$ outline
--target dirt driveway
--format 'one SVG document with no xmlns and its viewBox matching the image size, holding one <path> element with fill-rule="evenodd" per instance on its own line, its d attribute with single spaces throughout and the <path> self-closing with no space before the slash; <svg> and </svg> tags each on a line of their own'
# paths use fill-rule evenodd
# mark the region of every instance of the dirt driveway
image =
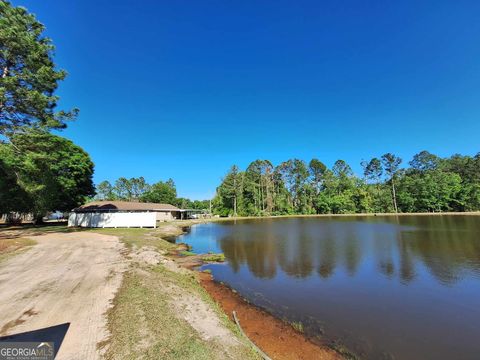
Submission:
<svg viewBox="0 0 480 360">
<path fill-rule="evenodd" d="M 97 344 L 105 340 L 108 336 L 105 313 L 111 305 L 111 301 L 121 283 L 123 273 L 128 265 L 122 255 L 123 245 L 117 237 L 86 232 L 56 233 L 32 237 L 39 243 L 30 249 L 0 264 L 0 336 L 9 335 L 31 331 L 66 323 L 70 325 L 56 359 L 95 359 L 100 357 L 100 352 L 97 348 Z"/>
</svg>

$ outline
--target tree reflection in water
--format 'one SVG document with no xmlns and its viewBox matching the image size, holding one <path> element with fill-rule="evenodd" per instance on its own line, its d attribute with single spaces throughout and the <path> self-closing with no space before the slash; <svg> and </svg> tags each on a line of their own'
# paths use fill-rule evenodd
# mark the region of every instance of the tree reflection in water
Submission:
<svg viewBox="0 0 480 360">
<path fill-rule="evenodd" d="M 476 216 L 400 216 L 398 217 L 366 217 L 267 219 L 244 221 L 237 221 L 236 225 L 228 224 L 216 225 L 225 228 L 217 242 L 233 270 L 237 272 L 242 264 L 246 264 L 250 272 L 259 278 L 274 278 L 279 268 L 290 277 L 301 278 L 312 276 L 315 272 L 322 278 L 327 279 L 340 269 L 354 277 L 363 259 L 375 263 L 378 271 L 389 279 L 397 279 L 405 285 L 415 279 L 417 266 L 424 265 L 441 284 L 451 284 L 462 278 L 468 272 L 479 272 L 480 257 L 479 220 Z"/>
<path fill-rule="evenodd" d="M 339 340 L 350 349 L 368 359 L 384 359 L 387 353 L 398 359 L 427 358 L 443 359 L 462 358 L 477 358 L 480 351 L 478 340 L 480 281 L 480 216 L 418 216 L 370 217 L 329 217 L 264 219 L 200 225 L 192 228 L 192 232 L 178 241 L 189 241 L 195 251 L 222 251 L 228 261 L 225 265 L 208 265 L 216 279 L 230 285 L 251 302 L 284 319 L 302 323 L 305 332 L 313 336 L 321 335 L 331 340 Z"/>
</svg>

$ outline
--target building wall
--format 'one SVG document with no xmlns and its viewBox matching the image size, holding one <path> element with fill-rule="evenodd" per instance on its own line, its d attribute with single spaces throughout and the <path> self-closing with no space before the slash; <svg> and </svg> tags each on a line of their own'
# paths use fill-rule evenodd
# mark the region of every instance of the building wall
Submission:
<svg viewBox="0 0 480 360">
<path fill-rule="evenodd" d="M 111 213 L 70 213 L 68 221 L 68 226 L 87 227 L 99 228 L 108 227 L 121 227 L 125 228 L 132 227 L 156 227 L 156 212 L 113 212 Z"/>
<path fill-rule="evenodd" d="M 162 212 L 158 211 L 157 213 L 156 211 L 156 220 L 159 221 L 169 221 L 174 219 L 172 215 L 172 212 L 168 211 L 168 212 L 166 211 Z"/>
</svg>

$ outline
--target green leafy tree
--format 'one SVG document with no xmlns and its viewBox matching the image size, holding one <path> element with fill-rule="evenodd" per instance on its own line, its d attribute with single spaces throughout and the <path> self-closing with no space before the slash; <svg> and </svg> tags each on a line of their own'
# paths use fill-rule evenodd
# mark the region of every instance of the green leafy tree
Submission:
<svg viewBox="0 0 480 360">
<path fill-rule="evenodd" d="M 317 159 L 312 159 L 309 164 L 309 170 L 311 178 L 311 182 L 313 187 L 314 188 L 317 195 L 321 191 L 325 173 L 327 169 L 326 165 L 319 160 Z"/>
<path fill-rule="evenodd" d="M 371 206 L 370 211 L 377 212 L 382 212 L 386 211 L 385 206 L 384 195 L 384 191 L 383 187 L 381 183 L 381 179 L 383 174 L 383 169 L 382 165 L 381 160 L 375 157 L 368 162 L 363 163 L 364 172 L 363 174 L 365 178 L 367 183 L 372 185 L 367 186 L 366 191 L 371 194 L 372 202 Z"/>
<path fill-rule="evenodd" d="M 223 206 L 228 209 L 232 210 L 234 216 L 238 216 L 238 205 L 240 200 L 242 196 L 243 182 L 243 174 L 239 172 L 238 166 L 233 165 L 229 172 L 225 177 L 221 185 L 217 190 L 217 192 L 222 199 Z"/>
<path fill-rule="evenodd" d="M 94 166 L 87 153 L 69 140 L 40 130 L 31 130 L 12 134 L 9 143 L 0 144 L 0 156 L 3 170 L 7 173 L 7 181 L 13 182 L 14 173 L 17 192 L 11 195 L 13 199 L 18 198 L 22 200 L 17 205 L 13 204 L 7 211 L 32 212 L 39 221 L 47 212 L 56 210 L 67 211 L 83 203 L 89 197 L 95 194 L 92 178 Z"/>
<path fill-rule="evenodd" d="M 145 192 L 140 198 L 140 201 L 145 202 L 161 203 L 172 204 L 176 204 L 177 200 L 177 193 L 175 184 L 173 180 L 169 178 L 166 182 L 160 181 L 152 185 L 149 191 Z"/>
<path fill-rule="evenodd" d="M 274 170 L 273 175 L 274 209 L 274 214 L 277 215 L 293 214 L 294 210 L 291 201 L 291 196 L 285 184 L 281 169 L 278 165 Z"/>
<path fill-rule="evenodd" d="M 274 202 L 275 192 L 274 181 L 274 168 L 270 161 L 266 160 L 254 160 L 246 169 L 244 176 L 244 192 L 243 197 L 245 209 L 248 214 L 253 215 L 270 214 L 273 210 L 275 205 Z"/>
<path fill-rule="evenodd" d="M 338 179 L 338 184 L 337 189 L 339 193 L 346 190 L 350 190 L 354 187 L 353 180 L 353 172 L 350 166 L 343 160 L 337 160 L 334 164 L 332 168 L 332 172 L 334 176 Z"/>
<path fill-rule="evenodd" d="M 309 189 L 310 196 L 309 203 L 316 213 L 319 213 L 319 209 L 316 205 L 316 199 L 319 195 L 323 187 L 324 177 L 327 170 L 326 165 L 319 160 L 314 158 L 310 161 L 308 166 L 310 177 L 309 185 Z"/>
<path fill-rule="evenodd" d="M 192 209 L 193 207 L 193 203 L 190 199 L 186 198 L 177 198 L 173 204 L 174 205 L 182 209 Z"/>
<path fill-rule="evenodd" d="M 399 179 L 398 199 L 400 208 L 405 212 L 437 212 L 459 210 L 463 205 L 459 195 L 462 189 L 461 179 L 459 175 L 455 173 L 432 170 L 421 174 L 414 172 L 407 174 Z"/>
<path fill-rule="evenodd" d="M 208 209 L 209 211 L 210 204 L 210 200 L 194 200 L 192 203 L 192 209 L 203 210 L 207 211 Z"/>
<path fill-rule="evenodd" d="M 309 174 L 308 168 L 305 162 L 299 159 L 291 159 L 280 164 L 277 170 L 291 197 L 292 205 L 294 210 L 299 213 L 303 213 L 308 211 L 308 204 L 306 203 L 307 197 L 305 193 L 305 187 Z"/>
<path fill-rule="evenodd" d="M 480 211 L 480 182 L 476 182 L 474 183 L 462 183 L 461 191 L 460 191 L 457 211 Z"/>
<path fill-rule="evenodd" d="M 124 177 L 119 177 L 115 182 L 114 189 L 114 194 L 117 199 L 127 201 L 131 201 L 133 196 L 132 187 L 130 180 Z"/>
<path fill-rule="evenodd" d="M 143 176 L 137 177 L 133 177 L 129 179 L 125 177 L 118 178 L 113 186 L 109 181 L 103 181 L 96 186 L 97 194 L 96 199 L 110 201 L 114 200 L 135 201 L 161 203 L 167 203 L 185 209 L 190 209 L 207 210 L 209 207 L 210 200 L 197 200 L 193 201 L 187 198 L 177 198 L 177 193 L 175 184 L 173 180 L 169 178 L 166 182 L 160 181 L 153 185 L 148 184 Z"/>
<path fill-rule="evenodd" d="M 412 169 L 419 171 L 423 171 L 434 170 L 440 165 L 441 159 L 437 156 L 427 151 L 421 151 L 420 153 L 416 154 L 413 158 L 409 163 Z"/>
<path fill-rule="evenodd" d="M 7 214 L 11 212 L 27 213 L 29 211 L 31 199 L 29 194 L 18 184 L 17 179 L 18 174 L 15 173 L 14 164 L 12 157 L 13 149 L 8 145 L 0 143 L 0 153 L 3 157 L 0 157 L 0 214 Z"/>
<path fill-rule="evenodd" d="M 366 165 L 364 169 L 364 175 L 367 179 L 376 183 L 380 182 L 381 177 L 383 173 L 382 163 L 381 163 L 380 159 L 376 158 L 372 158 Z"/>
<path fill-rule="evenodd" d="M 116 198 L 113 185 L 108 181 L 103 181 L 97 185 L 96 188 L 97 196 L 96 194 L 96 199 L 99 200 L 106 200 L 111 201 L 116 199 Z"/>
<path fill-rule="evenodd" d="M 137 178 L 131 178 L 129 181 L 131 186 L 131 190 L 132 198 L 136 200 L 138 200 L 142 195 L 150 190 L 150 185 L 145 181 L 144 177 L 139 177 Z"/>
<path fill-rule="evenodd" d="M 0 4 L 0 134 L 9 137 L 23 127 L 64 128 L 66 120 L 73 119 L 77 114 L 78 110 L 64 111 L 57 111 L 58 96 L 54 95 L 59 82 L 65 78 L 66 72 L 62 70 L 57 70 L 53 58 L 54 47 L 50 39 L 43 36 L 44 26 L 36 20 L 34 16 L 21 7 L 13 7 L 9 1 L 2 0 Z"/>
</svg>

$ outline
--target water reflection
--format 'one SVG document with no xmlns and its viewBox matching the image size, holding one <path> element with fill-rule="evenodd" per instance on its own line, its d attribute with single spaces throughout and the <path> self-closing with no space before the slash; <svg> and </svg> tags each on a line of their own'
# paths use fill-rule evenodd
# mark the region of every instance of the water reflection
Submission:
<svg viewBox="0 0 480 360">
<path fill-rule="evenodd" d="M 303 323 L 305 332 L 313 336 L 321 335 L 329 340 L 339 340 L 356 353 L 368 359 L 385 359 L 386 354 L 396 359 L 476 359 L 480 351 L 478 337 L 480 286 L 480 216 L 409 216 L 405 217 L 352 217 L 265 219 L 200 225 L 193 227 L 191 233 L 177 240 L 188 242 L 196 252 L 218 251 L 224 253 L 228 261 L 225 265 L 208 265 L 216 279 L 232 286 L 251 302 L 282 318 Z"/>
<path fill-rule="evenodd" d="M 333 218 L 314 218 L 274 219 L 255 221 L 239 221 L 235 224 L 219 224 L 206 230 L 215 232 L 215 248 L 208 250 L 223 252 L 233 270 L 237 272 L 244 263 L 255 277 L 268 279 L 275 277 L 279 269 L 289 276 L 296 278 L 305 278 L 315 274 L 326 280 L 338 271 L 344 271 L 350 276 L 354 276 L 363 260 L 376 264 L 377 271 L 388 279 L 396 279 L 405 285 L 415 280 L 418 266 L 425 266 L 437 280 L 446 285 L 454 283 L 470 272 L 478 273 L 480 261 L 479 218 L 472 216 L 419 216 L 417 217 Z M 223 229 L 217 232 L 217 228 Z"/>
</svg>

